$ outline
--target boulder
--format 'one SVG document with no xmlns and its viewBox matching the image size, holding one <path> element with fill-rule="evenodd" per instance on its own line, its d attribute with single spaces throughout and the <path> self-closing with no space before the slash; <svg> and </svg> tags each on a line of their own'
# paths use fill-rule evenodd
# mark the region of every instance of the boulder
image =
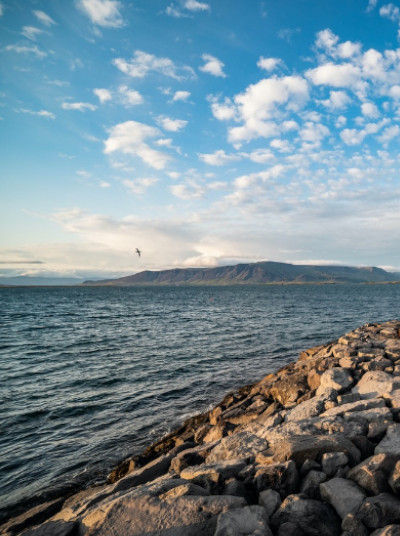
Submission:
<svg viewBox="0 0 400 536">
<path fill-rule="evenodd" d="M 280 536 L 304 536 L 305 533 L 303 532 L 298 524 L 290 522 L 286 522 L 279 526 L 279 527 L 277 535 Z"/>
<path fill-rule="evenodd" d="M 323 472 L 329 477 L 335 474 L 339 468 L 346 466 L 349 462 L 348 458 L 344 452 L 329 452 L 322 455 L 321 463 Z"/>
<path fill-rule="evenodd" d="M 320 385 L 317 390 L 317 395 L 321 395 L 334 389 L 338 394 L 339 393 L 347 389 L 351 386 L 353 382 L 353 378 L 350 372 L 346 369 L 339 367 L 336 367 L 329 369 L 323 373 L 320 379 Z"/>
<path fill-rule="evenodd" d="M 338 514 L 343 519 L 348 513 L 356 513 L 365 498 L 365 493 L 352 481 L 342 478 L 334 478 L 325 482 L 321 483 L 320 488 L 321 497 L 332 505 Z"/>
<path fill-rule="evenodd" d="M 368 497 L 361 506 L 358 512 L 358 516 L 367 528 L 372 529 L 382 528 L 391 524 L 398 524 L 400 521 L 400 500 L 388 493 L 382 493 L 373 497 Z"/>
<path fill-rule="evenodd" d="M 281 498 L 278 492 L 271 489 L 266 489 L 268 490 L 261 491 L 259 495 L 259 499 L 258 501 L 260 505 L 264 507 L 267 515 L 269 519 L 281 504 Z"/>
<path fill-rule="evenodd" d="M 316 396 L 310 399 L 299 404 L 294 408 L 287 413 L 286 420 L 289 421 L 295 421 L 302 420 L 317 416 L 324 411 L 325 407 L 326 396 L 322 395 L 323 396 Z"/>
<path fill-rule="evenodd" d="M 383 371 L 376 370 L 374 371 L 366 372 L 358 383 L 357 383 L 352 392 L 359 394 L 363 398 L 367 398 L 386 397 L 393 389 L 395 380 L 391 375 Z"/>
<path fill-rule="evenodd" d="M 391 455 L 396 456 L 400 459 L 400 424 L 395 423 L 388 426 L 385 437 L 379 442 L 375 449 L 375 454 L 381 453 L 385 453 Z"/>
<path fill-rule="evenodd" d="M 376 408 L 385 407 L 385 403 L 383 399 L 375 398 L 371 400 L 360 400 L 352 402 L 345 403 L 337 406 L 326 411 L 320 416 L 325 417 L 333 417 L 345 414 L 352 412 L 358 412 L 362 411 Z"/>
<path fill-rule="evenodd" d="M 362 461 L 362 462 L 348 471 L 347 477 L 355 482 L 370 494 L 373 495 L 377 495 L 383 492 L 389 491 L 388 482 L 389 475 L 393 468 L 394 464 L 393 457 L 385 453 L 381 453 L 370 457 Z"/>
<path fill-rule="evenodd" d="M 299 479 L 296 464 L 291 460 L 287 462 L 263 466 L 256 466 L 256 471 L 254 479 L 258 490 L 261 491 L 267 489 L 272 489 L 279 493 L 282 498 L 289 494 L 295 493 L 297 491 Z"/>
<path fill-rule="evenodd" d="M 298 464 L 302 464 L 306 459 L 319 460 L 325 452 L 344 452 L 354 464 L 360 460 L 360 453 L 353 443 L 343 435 L 337 434 L 333 435 L 297 435 L 279 440 L 272 444 L 270 449 L 276 461 L 284 461 L 292 459 Z"/>
<path fill-rule="evenodd" d="M 330 505 L 306 497 L 302 495 L 289 495 L 283 502 L 271 519 L 271 523 L 273 527 L 277 528 L 284 523 L 289 522 L 299 526 L 300 530 L 307 536 L 338 536 L 340 529 L 340 519 Z"/>
<path fill-rule="evenodd" d="M 215 536 L 273 536 L 268 526 L 268 518 L 265 510 L 262 506 L 252 505 L 241 508 L 233 509 L 220 514 L 218 517 Z"/>
<path fill-rule="evenodd" d="M 221 480 L 223 480 L 237 476 L 240 471 L 247 465 L 243 460 L 227 460 L 227 461 L 214 464 L 205 464 L 187 467 L 181 471 L 180 476 L 182 479 L 189 480 L 210 481 L 217 484 Z"/>
</svg>

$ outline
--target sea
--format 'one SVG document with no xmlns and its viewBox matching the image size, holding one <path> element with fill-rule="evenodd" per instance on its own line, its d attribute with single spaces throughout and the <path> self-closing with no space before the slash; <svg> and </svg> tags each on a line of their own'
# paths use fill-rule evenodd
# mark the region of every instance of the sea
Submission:
<svg viewBox="0 0 400 536">
<path fill-rule="evenodd" d="M 109 287 L 0 288 L 0 516 L 5 518 L 43 500 L 55 497 L 69 490 L 103 482 L 109 470 L 125 457 L 135 454 L 192 415 L 206 410 L 221 400 L 226 393 L 245 384 L 254 382 L 297 357 L 301 350 L 332 340 L 364 323 L 400 318 L 400 285 L 320 285 L 150 287 L 125 288 Z"/>
</svg>

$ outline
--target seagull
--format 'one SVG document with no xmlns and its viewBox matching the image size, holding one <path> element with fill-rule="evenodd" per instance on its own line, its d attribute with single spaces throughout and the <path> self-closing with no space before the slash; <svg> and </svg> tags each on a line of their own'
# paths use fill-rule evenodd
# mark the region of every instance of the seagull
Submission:
<svg viewBox="0 0 400 536">
<path fill-rule="evenodd" d="M 135 252 L 138 256 L 139 257 L 141 257 L 141 251 L 137 248 L 136 247 Z"/>
</svg>

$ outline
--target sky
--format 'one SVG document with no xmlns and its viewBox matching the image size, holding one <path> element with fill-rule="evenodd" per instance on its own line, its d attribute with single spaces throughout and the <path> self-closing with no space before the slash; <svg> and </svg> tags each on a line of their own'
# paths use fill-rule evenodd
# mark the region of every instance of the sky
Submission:
<svg viewBox="0 0 400 536">
<path fill-rule="evenodd" d="M 145 269 L 210 266 L 266 260 L 316 264 L 372 265 L 400 270 L 400 188 L 399 179 L 400 103 L 400 1 L 369 0 L 155 0 L 0 0 L 0 123 L 1 201 L 0 275 L 106 277 L 130 274 Z M 137 247 L 143 252 L 140 258 L 133 252 Z"/>
</svg>

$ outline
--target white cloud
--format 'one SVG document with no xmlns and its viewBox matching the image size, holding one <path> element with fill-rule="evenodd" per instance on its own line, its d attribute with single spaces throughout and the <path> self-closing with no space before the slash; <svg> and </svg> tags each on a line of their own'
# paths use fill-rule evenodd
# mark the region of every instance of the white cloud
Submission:
<svg viewBox="0 0 400 536">
<path fill-rule="evenodd" d="M 317 35 L 315 44 L 317 48 L 323 49 L 327 51 L 331 51 L 335 47 L 339 40 L 339 37 L 333 33 L 330 29 L 325 29 L 318 32 Z"/>
<path fill-rule="evenodd" d="M 185 0 L 184 4 L 184 8 L 191 11 L 205 11 L 210 10 L 210 8 L 209 4 L 195 0 Z"/>
<path fill-rule="evenodd" d="M 400 133 L 400 127 L 397 125 L 393 125 L 384 129 L 382 133 L 378 138 L 378 139 L 384 146 L 388 145 L 389 142 L 396 137 L 398 137 Z"/>
<path fill-rule="evenodd" d="M 322 104 L 329 109 L 334 110 L 342 109 L 346 108 L 351 101 L 350 97 L 349 97 L 345 91 L 338 90 L 340 91 L 330 91 L 329 99 L 321 101 L 321 105 Z"/>
<path fill-rule="evenodd" d="M 387 119 L 383 119 L 383 120 L 377 123 L 368 123 L 364 128 L 360 130 L 354 129 L 344 129 L 340 134 L 341 139 L 349 146 L 359 145 L 365 138 L 368 135 L 377 133 L 382 127 L 386 125 L 388 121 Z"/>
<path fill-rule="evenodd" d="M 129 191 L 136 195 L 141 195 L 145 193 L 147 189 L 158 182 L 158 179 L 153 177 L 146 177 L 142 178 L 139 178 L 131 180 L 123 180 L 123 184 L 126 186 Z"/>
<path fill-rule="evenodd" d="M 152 54 L 137 49 L 130 60 L 126 60 L 122 58 L 115 58 L 112 63 L 121 71 L 129 76 L 136 78 L 143 78 L 152 71 L 174 79 L 179 80 L 190 77 L 194 77 L 194 71 L 188 66 L 178 67 L 170 58 L 164 57 L 158 57 Z"/>
<path fill-rule="evenodd" d="M 282 108 L 287 111 L 297 111 L 303 107 L 309 98 L 308 85 L 305 79 L 299 76 L 288 76 L 280 78 L 275 77 L 264 79 L 255 84 L 248 86 L 244 92 L 239 94 L 234 97 L 234 101 L 238 118 L 244 122 L 242 126 L 230 128 L 228 136 L 230 141 L 237 144 L 243 141 L 247 141 L 259 137 L 273 137 L 279 134 L 279 129 L 276 123 L 271 120 L 277 116 L 280 109 Z"/>
<path fill-rule="evenodd" d="M 189 91 L 185 91 L 181 90 L 182 91 L 176 91 L 172 99 L 174 102 L 179 101 L 185 101 L 189 98 L 191 93 Z"/>
<path fill-rule="evenodd" d="M 235 107 L 231 100 L 227 96 L 221 104 L 216 97 L 211 96 L 207 98 L 211 103 L 211 108 L 213 116 L 217 119 L 221 121 L 229 120 L 234 118 L 235 114 Z"/>
<path fill-rule="evenodd" d="M 248 158 L 252 161 L 256 163 L 262 164 L 267 162 L 270 160 L 274 159 L 274 154 L 268 149 L 257 149 L 247 154 Z"/>
<path fill-rule="evenodd" d="M 108 188 L 112 185 L 109 182 L 102 180 L 99 182 L 99 186 L 102 188 Z"/>
<path fill-rule="evenodd" d="M 288 140 L 280 139 L 276 138 L 271 141 L 270 144 L 271 147 L 279 151 L 279 152 L 286 153 L 290 152 L 292 148 Z"/>
<path fill-rule="evenodd" d="M 125 105 L 130 106 L 142 104 L 144 101 L 143 96 L 136 90 L 131 89 L 127 86 L 125 85 L 121 85 L 118 89 L 119 92 Z"/>
<path fill-rule="evenodd" d="M 224 66 L 223 62 L 217 58 L 209 54 L 203 54 L 202 57 L 203 61 L 205 62 L 203 66 L 199 67 L 199 70 L 217 77 L 227 77 L 223 70 Z"/>
<path fill-rule="evenodd" d="M 312 69 L 311 69 L 306 72 L 306 76 L 316 85 L 329 85 L 335 87 L 353 87 L 360 79 L 361 73 L 359 68 L 351 63 L 336 64 L 329 62 Z"/>
<path fill-rule="evenodd" d="M 17 110 L 19 112 L 46 118 L 54 120 L 56 118 L 55 114 L 49 111 L 43 109 L 38 111 L 31 110 L 29 109 L 21 108 Z"/>
<path fill-rule="evenodd" d="M 127 121 L 113 126 L 109 131 L 109 137 L 104 143 L 104 153 L 109 154 L 116 153 L 120 153 L 139 157 L 143 161 L 150 166 L 156 169 L 164 169 L 169 159 L 169 156 L 150 147 L 145 140 L 159 136 L 160 132 L 158 128 L 134 121 Z"/>
<path fill-rule="evenodd" d="M 204 197 L 205 193 L 205 188 L 196 182 L 191 180 L 186 183 L 177 184 L 170 186 L 171 193 L 176 197 L 181 199 L 186 200 L 198 199 Z"/>
<path fill-rule="evenodd" d="M 380 8 L 379 13 L 382 17 L 388 18 L 394 22 L 399 22 L 400 20 L 400 8 L 391 3 L 388 4 L 384 5 Z"/>
<path fill-rule="evenodd" d="M 217 150 L 213 153 L 208 153 L 210 154 L 204 153 L 198 155 L 201 160 L 206 163 L 213 166 L 222 166 L 233 161 L 236 161 L 240 159 L 240 156 L 233 154 L 228 154 L 223 150 Z"/>
<path fill-rule="evenodd" d="M 374 103 L 370 102 L 363 102 L 361 106 L 361 110 L 363 115 L 367 117 L 375 118 L 379 117 L 379 111 L 377 107 Z"/>
<path fill-rule="evenodd" d="M 368 0 L 368 5 L 366 11 L 369 12 L 373 10 L 376 6 L 377 4 L 377 0 Z"/>
<path fill-rule="evenodd" d="M 31 40 L 36 40 L 37 36 L 43 33 L 43 30 L 40 29 L 33 26 L 23 26 L 21 33 L 22 35 Z"/>
<path fill-rule="evenodd" d="M 40 10 L 34 10 L 33 13 L 38 20 L 44 25 L 49 27 L 56 24 L 54 20 L 47 14 L 44 12 Z"/>
<path fill-rule="evenodd" d="M 77 4 L 80 10 L 87 15 L 93 24 L 99 26 L 107 28 L 117 28 L 124 25 L 124 21 L 120 12 L 121 2 L 114 0 L 78 0 Z"/>
<path fill-rule="evenodd" d="M 325 125 L 317 123 L 310 122 L 306 122 L 304 126 L 301 129 L 299 133 L 300 138 L 305 142 L 313 144 L 315 146 L 319 146 L 324 138 L 329 135 L 329 129 Z"/>
<path fill-rule="evenodd" d="M 282 62 L 282 60 L 278 58 L 271 57 L 267 58 L 261 56 L 258 61 L 257 64 L 258 67 L 267 71 L 272 71 L 276 69 Z"/>
<path fill-rule="evenodd" d="M 173 132 L 177 132 L 181 130 L 187 125 L 188 121 L 179 119 L 173 119 L 166 116 L 160 116 L 157 118 L 157 122 L 161 125 L 163 129 Z"/>
<path fill-rule="evenodd" d="M 361 51 L 361 45 L 360 43 L 356 43 L 349 41 L 347 41 L 342 43 L 337 47 L 336 54 L 337 56 L 343 59 L 348 59 L 356 55 L 359 55 Z"/>
<path fill-rule="evenodd" d="M 65 110 L 75 110 L 80 111 L 82 112 L 87 110 L 91 111 L 95 111 L 97 108 L 97 106 L 90 103 L 82 102 L 63 102 L 61 107 Z"/>
<path fill-rule="evenodd" d="M 98 98 L 101 103 L 104 103 L 112 99 L 112 97 L 111 93 L 108 89 L 100 88 L 95 88 L 93 91 L 93 92 Z"/>
<path fill-rule="evenodd" d="M 15 52 L 19 54 L 33 54 L 39 58 L 43 58 L 47 56 L 47 53 L 39 49 L 36 45 L 32 46 L 17 45 L 15 44 L 13 45 L 7 45 L 5 48 L 6 51 L 10 51 Z"/>
<path fill-rule="evenodd" d="M 170 138 L 161 138 L 157 140 L 156 139 L 155 144 L 159 146 L 170 147 L 172 146 L 172 141 L 174 141 Z"/>
</svg>

